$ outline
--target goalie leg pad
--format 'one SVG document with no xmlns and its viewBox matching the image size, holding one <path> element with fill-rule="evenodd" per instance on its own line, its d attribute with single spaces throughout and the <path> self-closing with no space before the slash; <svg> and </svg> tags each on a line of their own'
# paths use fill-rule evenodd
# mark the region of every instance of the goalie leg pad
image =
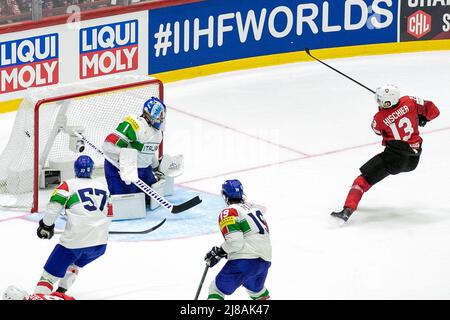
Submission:
<svg viewBox="0 0 450 320">
<path fill-rule="evenodd" d="M 146 213 L 145 194 L 140 192 L 138 193 L 118 195 L 112 195 L 111 198 L 113 214 L 113 220 L 117 220 L 140 219 L 146 217 Z"/>
</svg>

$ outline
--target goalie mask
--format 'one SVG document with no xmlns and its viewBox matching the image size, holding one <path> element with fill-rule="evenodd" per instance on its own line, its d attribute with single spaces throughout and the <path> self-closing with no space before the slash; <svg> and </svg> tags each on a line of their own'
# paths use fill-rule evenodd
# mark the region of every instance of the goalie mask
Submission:
<svg viewBox="0 0 450 320">
<path fill-rule="evenodd" d="M 152 97 L 144 103 L 143 112 L 142 117 L 146 120 L 149 125 L 159 130 L 164 130 L 164 124 L 166 109 L 166 107 L 162 101 L 155 97 Z"/>
<path fill-rule="evenodd" d="M 375 98 L 378 104 L 379 108 L 387 109 L 390 108 L 395 105 L 398 104 L 400 97 L 400 92 L 397 86 L 389 84 L 387 85 L 383 85 L 376 89 Z"/>
</svg>

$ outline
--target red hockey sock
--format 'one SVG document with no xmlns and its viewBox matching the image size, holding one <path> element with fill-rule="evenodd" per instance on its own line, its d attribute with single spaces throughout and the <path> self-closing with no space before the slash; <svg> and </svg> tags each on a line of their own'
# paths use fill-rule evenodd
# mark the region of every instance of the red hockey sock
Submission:
<svg viewBox="0 0 450 320">
<path fill-rule="evenodd" d="M 348 207 L 354 211 L 356 210 L 361 199 L 364 193 L 364 192 L 368 191 L 371 187 L 371 185 L 366 181 L 364 177 L 360 175 L 355 180 L 350 190 L 346 199 L 344 207 Z"/>
</svg>

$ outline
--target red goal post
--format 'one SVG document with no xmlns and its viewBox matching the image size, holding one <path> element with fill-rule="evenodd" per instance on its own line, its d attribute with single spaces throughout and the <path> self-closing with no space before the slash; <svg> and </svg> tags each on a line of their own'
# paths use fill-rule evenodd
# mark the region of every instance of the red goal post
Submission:
<svg viewBox="0 0 450 320">
<path fill-rule="evenodd" d="M 17 112 L 14 126 L 7 146 L 0 156 L 0 161 L 5 164 L 0 170 L 0 206 L 15 208 L 30 208 L 31 212 L 37 212 L 39 208 L 39 199 L 40 191 L 47 188 L 47 182 L 66 180 L 73 176 L 73 161 L 80 154 L 74 151 L 72 138 L 68 128 L 80 130 L 94 142 L 100 146 L 107 135 L 129 114 L 140 116 L 144 102 L 152 96 L 156 96 L 164 100 L 164 86 L 160 80 L 144 76 L 114 76 L 67 85 L 61 85 L 54 88 L 33 89 L 22 102 Z M 87 154 L 93 158 L 97 168 L 101 168 L 104 160 L 96 153 L 87 146 L 82 154 Z M 162 144 L 159 151 L 162 156 Z M 32 183 L 32 190 L 27 186 Z"/>
</svg>

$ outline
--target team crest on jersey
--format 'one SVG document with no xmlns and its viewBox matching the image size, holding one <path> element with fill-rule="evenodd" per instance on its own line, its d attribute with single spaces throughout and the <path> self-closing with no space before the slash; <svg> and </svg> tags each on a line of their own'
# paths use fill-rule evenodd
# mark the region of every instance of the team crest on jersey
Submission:
<svg viewBox="0 0 450 320">
<path fill-rule="evenodd" d="M 228 216 L 228 217 L 221 219 L 220 224 L 219 222 L 220 228 L 221 229 L 222 229 L 227 226 L 232 225 L 234 225 L 236 222 L 236 217 L 232 216 Z"/>
<path fill-rule="evenodd" d="M 234 209 L 226 209 L 222 211 L 222 212 L 219 219 L 219 223 L 220 229 L 222 229 L 227 226 L 236 224 L 236 219 L 238 216 L 238 214 L 236 210 Z"/>
</svg>

